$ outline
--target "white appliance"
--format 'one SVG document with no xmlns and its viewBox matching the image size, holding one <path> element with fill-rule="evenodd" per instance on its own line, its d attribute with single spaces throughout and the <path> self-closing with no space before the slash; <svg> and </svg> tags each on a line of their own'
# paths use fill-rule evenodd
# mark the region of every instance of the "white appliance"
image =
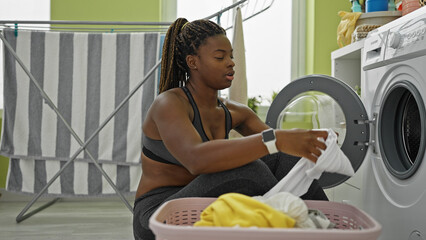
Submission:
<svg viewBox="0 0 426 240">
<path fill-rule="evenodd" d="M 426 7 L 412 13 L 402 17 L 380 28 L 369 36 L 365 41 L 363 54 L 365 77 L 363 86 L 364 90 L 363 99 L 370 119 L 376 119 L 372 128 L 370 142 L 375 142 L 366 159 L 364 176 L 365 180 L 362 188 L 364 201 L 363 208 L 383 225 L 381 240 L 415 240 L 426 239 L 426 162 L 425 158 L 426 136 Z"/>
<path fill-rule="evenodd" d="M 350 54 L 338 63 L 345 66 L 353 64 L 353 58 L 362 58 L 354 68 L 364 68 L 357 76 L 348 79 L 360 79 L 362 101 L 354 91 L 357 84 L 348 81 L 344 82 L 333 77 L 321 75 L 313 75 L 300 78 L 290 83 L 277 95 L 268 112 L 266 121 L 269 126 L 276 128 L 282 128 L 294 126 L 290 121 L 306 121 L 320 124 L 311 124 L 311 127 L 332 128 L 344 136 L 341 148 L 351 161 L 356 173 L 354 179 L 336 174 L 325 174 L 319 179 L 322 187 L 334 189 L 340 188 L 337 194 L 346 195 L 347 201 L 364 210 L 383 225 L 381 240 L 417 240 L 426 239 L 426 160 L 422 163 L 425 157 L 426 135 L 426 8 L 422 8 L 385 25 L 371 33 L 365 41 L 354 45 L 362 45 L 360 53 Z M 324 95 L 335 101 L 330 106 L 330 101 L 322 99 Z M 325 114 L 327 121 L 321 121 Z M 339 76 L 345 75 L 339 72 Z"/>
</svg>

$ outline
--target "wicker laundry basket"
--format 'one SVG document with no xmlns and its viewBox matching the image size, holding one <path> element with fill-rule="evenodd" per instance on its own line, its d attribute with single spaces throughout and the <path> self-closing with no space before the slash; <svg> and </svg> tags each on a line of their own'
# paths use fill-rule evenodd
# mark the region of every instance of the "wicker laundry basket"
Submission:
<svg viewBox="0 0 426 240">
<path fill-rule="evenodd" d="M 324 201 L 305 201 L 308 208 L 321 210 L 332 222 L 336 224 L 336 229 L 301 229 L 293 228 L 289 229 L 279 228 L 251 228 L 229 227 L 193 227 L 192 224 L 199 220 L 200 213 L 211 203 L 217 198 L 183 198 L 169 201 L 164 204 L 154 213 L 150 219 L 150 227 L 156 236 L 156 240 L 245 240 L 276 240 L 280 239 L 305 240 L 310 239 L 321 240 L 375 240 L 379 237 L 381 230 L 381 225 L 361 210 L 351 205 Z"/>
</svg>

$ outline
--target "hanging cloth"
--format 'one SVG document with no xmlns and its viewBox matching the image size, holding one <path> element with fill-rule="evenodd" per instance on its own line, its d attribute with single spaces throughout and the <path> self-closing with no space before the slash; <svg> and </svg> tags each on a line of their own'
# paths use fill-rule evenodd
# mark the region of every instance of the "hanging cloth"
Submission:
<svg viewBox="0 0 426 240">
<path fill-rule="evenodd" d="M 233 46 L 233 53 L 235 65 L 234 69 L 235 71 L 234 79 L 232 85 L 229 89 L 229 99 L 240 103 L 247 106 L 248 97 L 247 96 L 247 82 L 246 69 L 245 50 L 243 29 L 241 9 L 237 8 L 234 25 L 234 31 L 232 44 Z"/>
</svg>

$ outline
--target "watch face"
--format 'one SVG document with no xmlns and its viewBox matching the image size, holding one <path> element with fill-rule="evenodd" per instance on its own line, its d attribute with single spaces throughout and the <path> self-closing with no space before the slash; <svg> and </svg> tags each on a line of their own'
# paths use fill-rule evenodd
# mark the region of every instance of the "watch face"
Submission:
<svg viewBox="0 0 426 240">
<path fill-rule="evenodd" d="M 275 130 L 272 129 L 262 132 L 263 141 L 265 142 L 269 142 L 270 141 L 275 140 L 275 136 L 274 131 Z"/>
</svg>

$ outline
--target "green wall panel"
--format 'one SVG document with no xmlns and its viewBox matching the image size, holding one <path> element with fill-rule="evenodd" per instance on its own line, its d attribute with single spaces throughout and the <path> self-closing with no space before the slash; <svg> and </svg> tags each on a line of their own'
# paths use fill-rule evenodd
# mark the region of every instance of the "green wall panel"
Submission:
<svg viewBox="0 0 426 240">
<path fill-rule="evenodd" d="M 161 13 L 160 9 L 161 5 L 161 1 L 157 0 L 119 0 L 121 1 L 113 0 L 51 0 L 51 20 L 76 20 L 99 21 L 147 21 L 158 22 L 161 18 Z"/>
<path fill-rule="evenodd" d="M 347 0 L 306 0 L 306 65 L 305 69 L 307 74 L 322 74 L 331 75 L 331 52 L 338 49 L 337 40 L 337 27 L 340 22 L 340 18 L 337 13 L 340 11 L 351 11 L 351 3 Z"/>
</svg>

